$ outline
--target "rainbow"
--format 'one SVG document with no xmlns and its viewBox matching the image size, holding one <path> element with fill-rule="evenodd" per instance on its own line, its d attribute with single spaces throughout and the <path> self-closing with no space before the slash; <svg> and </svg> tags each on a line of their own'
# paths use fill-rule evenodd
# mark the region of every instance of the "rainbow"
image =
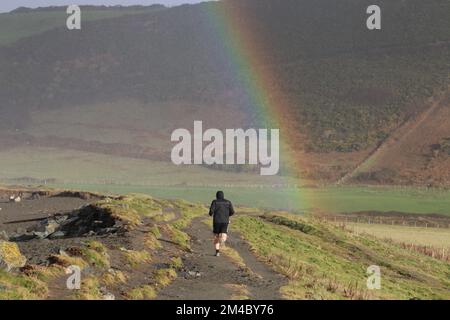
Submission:
<svg viewBox="0 0 450 320">
<path fill-rule="evenodd" d="M 301 169 L 297 163 L 298 154 L 295 149 L 299 142 L 299 136 L 295 123 L 291 121 L 289 115 L 294 109 L 289 103 L 284 94 L 275 81 L 278 78 L 264 50 L 258 46 L 261 42 L 250 23 L 251 19 L 242 7 L 235 7 L 236 2 L 226 0 L 213 3 L 208 3 L 204 5 L 205 14 L 217 36 L 222 40 L 226 49 L 226 55 L 233 66 L 234 77 L 239 83 L 240 87 L 244 88 L 254 110 L 258 117 L 258 122 L 263 126 L 280 129 L 280 157 L 288 176 L 296 178 L 296 185 L 300 185 Z M 305 208 L 306 200 L 300 189 L 287 192 L 287 201 L 295 208 Z M 283 182 L 287 183 L 287 178 L 282 178 Z"/>
</svg>

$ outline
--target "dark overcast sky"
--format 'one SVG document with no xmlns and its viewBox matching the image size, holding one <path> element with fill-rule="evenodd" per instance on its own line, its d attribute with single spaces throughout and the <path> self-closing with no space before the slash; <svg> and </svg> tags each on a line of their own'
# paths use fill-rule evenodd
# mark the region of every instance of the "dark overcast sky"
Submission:
<svg viewBox="0 0 450 320">
<path fill-rule="evenodd" d="M 7 12 L 21 6 L 28 7 L 38 7 L 55 6 L 75 4 L 82 5 L 86 4 L 97 5 L 136 5 L 134 4 L 148 5 L 157 3 L 162 4 L 169 6 L 177 5 L 185 3 L 194 3 L 203 2 L 200 0 L 0 0 L 0 12 Z"/>
</svg>

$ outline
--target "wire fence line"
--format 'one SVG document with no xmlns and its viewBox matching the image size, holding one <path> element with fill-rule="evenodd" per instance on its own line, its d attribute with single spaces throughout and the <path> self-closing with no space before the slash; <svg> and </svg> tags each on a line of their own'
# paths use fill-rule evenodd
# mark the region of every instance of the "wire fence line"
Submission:
<svg viewBox="0 0 450 320">
<path fill-rule="evenodd" d="M 318 219 L 323 219 L 329 221 L 337 223 L 346 223 L 369 224 L 378 224 L 383 225 L 402 226 L 414 227 L 427 228 L 450 228 L 450 219 L 433 217 L 415 217 L 393 216 L 360 216 L 338 215 L 321 215 Z"/>
</svg>

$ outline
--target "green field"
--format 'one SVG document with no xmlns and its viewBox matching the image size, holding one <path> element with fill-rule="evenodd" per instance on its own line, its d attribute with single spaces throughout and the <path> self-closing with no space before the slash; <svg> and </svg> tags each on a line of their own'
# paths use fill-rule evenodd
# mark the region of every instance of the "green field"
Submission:
<svg viewBox="0 0 450 320">
<path fill-rule="evenodd" d="M 444 247 L 448 249 L 450 248 L 450 229 L 429 228 L 417 227 L 411 227 L 392 225 L 369 224 L 357 223 L 350 223 L 345 226 L 351 230 L 358 234 L 369 234 L 381 239 L 388 239 L 402 243 L 411 243 L 417 245 L 432 246 L 438 248 Z"/>
<path fill-rule="evenodd" d="M 402 189 L 391 187 L 380 188 L 374 187 L 334 187 L 312 188 L 281 188 L 259 187 L 246 187 L 240 186 L 226 187 L 168 186 L 161 187 L 155 186 L 109 185 L 69 184 L 54 184 L 53 187 L 105 192 L 117 194 L 132 193 L 139 193 L 150 194 L 157 197 L 171 199 L 185 199 L 189 201 L 201 202 L 206 204 L 211 201 L 215 193 L 219 188 L 224 190 L 228 198 L 238 205 L 261 208 L 287 210 L 299 212 L 309 212 L 315 210 L 331 213 L 341 213 L 365 211 L 374 211 L 387 212 L 391 211 L 422 214 L 435 213 L 450 215 L 450 192 L 439 190 Z"/>
<path fill-rule="evenodd" d="M 171 186 L 177 185 L 181 186 L 230 185 L 236 186 L 267 185 L 279 184 L 282 179 L 278 177 L 264 177 L 259 175 L 246 173 L 229 173 L 222 171 L 215 171 L 199 166 L 176 166 L 169 162 L 155 161 L 94 153 L 52 148 L 19 147 L 12 149 L 0 151 L 0 165 L 2 169 L 0 173 L 0 180 L 5 184 L 11 182 L 15 183 L 21 180 L 25 183 L 37 183 L 32 180 L 54 180 L 60 184 L 68 183 L 82 186 L 89 185 L 110 185 Z"/>
<path fill-rule="evenodd" d="M 34 185 L 45 184 L 46 179 L 48 185 L 53 187 L 108 192 L 119 194 L 134 193 L 150 194 L 163 198 L 176 198 L 209 203 L 217 190 L 222 188 L 226 193 L 227 197 L 237 204 L 251 207 L 292 210 L 298 212 L 320 211 L 331 213 L 370 211 L 393 211 L 425 214 L 429 213 L 450 214 L 450 190 L 407 187 L 348 187 L 344 186 L 310 187 L 293 187 L 297 185 L 305 185 L 309 182 L 280 177 L 263 177 L 257 174 L 216 171 L 197 166 L 175 166 L 170 163 L 98 154 L 94 153 L 48 148 L 18 148 L 0 151 L 0 183 L 5 185 L 18 184 L 29 184 Z"/>
</svg>

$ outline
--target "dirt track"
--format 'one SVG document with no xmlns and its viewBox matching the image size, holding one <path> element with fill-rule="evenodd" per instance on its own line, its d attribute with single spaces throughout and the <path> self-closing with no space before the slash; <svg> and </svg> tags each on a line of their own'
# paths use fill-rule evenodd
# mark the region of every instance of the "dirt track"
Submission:
<svg viewBox="0 0 450 320">
<path fill-rule="evenodd" d="M 184 270 L 172 284 L 161 291 L 157 299 L 185 300 L 196 299 L 214 300 L 219 299 L 230 299 L 234 293 L 230 285 L 244 286 L 248 291 L 248 297 L 255 300 L 268 299 L 281 299 L 279 290 L 286 282 L 284 278 L 256 259 L 250 251 L 248 246 L 231 228 L 229 246 L 237 251 L 244 261 L 246 266 L 253 272 L 244 270 L 236 265 L 226 256 L 215 257 L 212 242 L 212 234 L 207 225 L 202 222 L 204 218 L 195 220 L 187 232 L 192 237 L 192 253 L 185 254 L 184 261 Z"/>
<path fill-rule="evenodd" d="M 183 268 L 177 272 L 178 276 L 169 286 L 161 289 L 158 293 L 157 299 L 195 300 L 200 299 L 230 299 L 234 297 L 257 299 L 280 299 L 280 287 L 286 284 L 286 279 L 273 271 L 253 255 L 249 247 L 231 227 L 230 240 L 226 245 L 237 251 L 246 266 L 238 264 L 225 254 L 220 257 L 215 257 L 210 227 L 205 224 L 205 217 L 195 219 L 186 231 L 191 239 L 191 252 L 184 252 L 178 245 L 167 240 L 168 236 L 163 234 L 161 238 L 162 247 L 152 252 L 152 264 L 143 265 L 136 269 L 128 269 L 123 263 L 120 252 L 116 248 L 123 247 L 134 250 L 145 250 L 144 243 L 145 228 L 152 223 L 144 219 L 143 230 L 137 229 L 127 233 L 124 237 L 113 233 L 107 236 L 71 237 L 59 239 L 35 239 L 17 242 L 21 251 L 27 258 L 29 264 L 46 264 L 49 256 L 67 248 L 80 246 L 88 239 L 97 239 L 110 249 L 111 261 L 111 267 L 117 270 L 126 270 L 130 276 L 127 283 L 114 289 L 113 293 L 119 299 L 123 298 L 122 293 L 132 288 L 148 284 L 155 269 L 160 265 L 164 265 L 169 258 L 180 256 L 183 261 Z M 0 201 L 0 230 L 6 231 L 9 236 L 15 233 L 21 233 L 33 228 L 43 219 L 55 215 L 69 213 L 95 200 L 86 200 L 76 197 L 55 197 L 47 196 L 32 200 L 23 200 L 18 203 L 10 202 L 5 195 Z M 65 289 L 65 277 L 57 278 L 50 285 L 49 299 L 69 299 L 71 292 Z M 163 212 L 172 213 L 173 209 L 165 208 Z M 175 218 L 179 217 L 179 213 L 175 213 Z"/>
</svg>

